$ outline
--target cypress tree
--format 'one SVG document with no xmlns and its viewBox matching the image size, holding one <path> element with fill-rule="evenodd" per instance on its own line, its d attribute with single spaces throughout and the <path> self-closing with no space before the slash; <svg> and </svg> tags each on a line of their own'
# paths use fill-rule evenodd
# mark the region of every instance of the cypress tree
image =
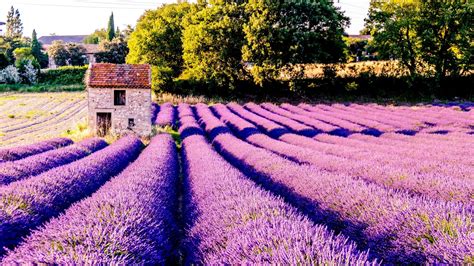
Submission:
<svg viewBox="0 0 474 266">
<path fill-rule="evenodd" d="M 112 41 L 114 39 L 115 35 L 115 33 L 114 18 L 113 11 L 109 19 L 107 33 L 107 37 L 109 41 Z"/>
<path fill-rule="evenodd" d="M 21 38 L 23 34 L 23 25 L 20 16 L 19 10 L 17 9 L 15 10 L 13 6 L 12 6 L 9 12 L 8 12 L 6 24 L 6 36 L 12 38 Z"/>
</svg>

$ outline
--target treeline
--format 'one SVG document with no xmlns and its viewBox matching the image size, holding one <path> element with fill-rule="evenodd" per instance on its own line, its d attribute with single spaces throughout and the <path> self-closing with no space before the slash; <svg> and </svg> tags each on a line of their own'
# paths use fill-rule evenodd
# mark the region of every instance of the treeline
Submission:
<svg viewBox="0 0 474 266">
<path fill-rule="evenodd" d="M 330 1 L 265 1 L 259 0 L 237 1 L 209 0 L 194 4 L 186 3 L 164 5 L 156 10 L 148 11 L 141 17 L 128 43 L 130 51 L 126 63 L 147 63 L 153 66 L 153 86 L 156 91 L 167 91 L 181 93 L 216 94 L 261 94 L 284 95 L 295 92 L 310 95 L 321 93 L 362 95 L 379 91 L 384 95 L 406 93 L 416 95 L 452 95 L 465 96 L 472 92 L 468 88 L 472 78 L 473 33 L 470 24 L 472 20 L 472 5 L 464 1 L 402 1 L 398 0 L 372 1 L 364 34 L 371 34 L 373 38 L 362 43 L 344 37 L 344 29 L 349 23 L 348 18 Z M 361 50 L 366 51 L 375 58 L 393 61 L 403 75 L 394 76 L 387 73 L 360 72 L 358 77 L 338 77 L 334 66 L 360 56 Z M 304 74 L 313 63 L 327 64 L 322 77 L 310 78 Z M 459 88 L 452 88 L 449 84 L 456 84 Z"/>
<path fill-rule="evenodd" d="M 173 90 L 189 86 L 215 92 L 232 91 L 245 86 L 259 87 L 264 88 L 268 85 L 282 80 L 282 70 L 285 70 L 285 77 L 292 79 L 303 77 L 304 64 L 317 62 L 324 63 L 343 62 L 345 57 L 345 44 L 343 38 L 344 28 L 348 23 L 348 19 L 329 1 L 320 1 L 312 3 L 308 1 L 289 2 L 285 1 L 200 1 L 196 4 L 185 3 L 165 5 L 156 10 L 148 11 L 141 17 L 128 43 L 130 51 L 126 63 L 147 63 L 153 66 L 153 85 L 156 90 Z"/>
</svg>

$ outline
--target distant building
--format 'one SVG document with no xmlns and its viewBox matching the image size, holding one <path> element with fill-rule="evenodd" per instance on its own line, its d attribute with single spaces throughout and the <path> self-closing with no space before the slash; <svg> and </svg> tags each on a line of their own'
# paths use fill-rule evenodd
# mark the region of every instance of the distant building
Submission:
<svg viewBox="0 0 474 266">
<path fill-rule="evenodd" d="M 89 120 L 90 129 L 98 136 L 104 136 L 109 134 L 116 135 L 135 134 L 141 136 L 149 136 L 151 132 L 151 69 L 149 65 L 138 65 L 98 63 L 90 65 L 87 74 L 86 82 L 88 94 Z"/>
<path fill-rule="evenodd" d="M 84 44 L 83 42 L 87 35 L 67 35 L 63 36 L 56 35 L 52 36 L 43 36 L 38 39 L 42 45 L 43 49 L 47 51 L 54 41 L 61 41 L 65 43 L 74 43 L 82 45 L 86 50 L 87 64 L 93 64 L 97 62 L 95 56 L 99 51 L 99 46 L 96 44 Z M 50 57 L 48 68 L 56 68 L 55 62 Z"/>
</svg>

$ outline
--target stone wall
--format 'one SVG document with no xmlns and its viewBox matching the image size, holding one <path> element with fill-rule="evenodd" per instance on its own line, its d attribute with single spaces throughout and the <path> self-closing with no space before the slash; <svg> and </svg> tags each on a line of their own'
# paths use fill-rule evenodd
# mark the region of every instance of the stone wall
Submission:
<svg viewBox="0 0 474 266">
<path fill-rule="evenodd" d="M 96 119 L 97 115 L 95 114 L 103 112 L 106 113 L 111 113 L 112 119 L 112 124 L 111 133 L 115 135 L 122 135 L 134 133 L 140 136 L 149 136 L 151 133 L 151 89 L 131 89 L 93 88 L 88 88 L 89 125 L 92 131 L 95 135 L 97 131 Z M 114 106 L 114 90 L 126 90 L 126 105 L 122 106 Z M 134 119 L 135 124 L 132 128 L 128 128 L 129 119 Z"/>
</svg>

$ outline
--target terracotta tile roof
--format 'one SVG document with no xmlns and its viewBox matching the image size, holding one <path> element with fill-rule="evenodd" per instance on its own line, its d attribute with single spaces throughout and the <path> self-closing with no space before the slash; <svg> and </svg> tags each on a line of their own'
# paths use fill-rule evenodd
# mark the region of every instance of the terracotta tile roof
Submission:
<svg viewBox="0 0 474 266">
<path fill-rule="evenodd" d="M 151 89 L 151 73 L 150 66 L 145 64 L 138 64 L 134 65 L 128 64 L 120 64 L 98 63 L 90 65 L 86 80 L 87 86 L 95 88 L 99 87 L 102 88 L 146 88 Z"/>
</svg>

